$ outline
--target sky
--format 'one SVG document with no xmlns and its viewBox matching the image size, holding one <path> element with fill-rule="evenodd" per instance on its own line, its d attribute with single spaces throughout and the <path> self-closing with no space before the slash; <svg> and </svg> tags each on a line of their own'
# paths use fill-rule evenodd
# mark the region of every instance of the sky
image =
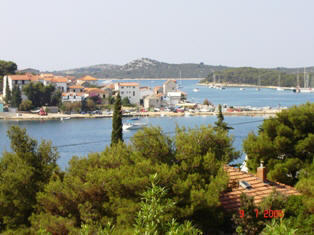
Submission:
<svg viewBox="0 0 314 235">
<path fill-rule="evenodd" d="M 203 63 L 213 65 L 267 67 L 298 67 L 314 65 L 314 0 L 175 0 L 43 0 L 0 0 L 0 59 L 13 61 L 17 63 L 20 69 L 32 67 L 44 71 L 61 70 L 99 64 L 124 64 L 138 58 L 146 57 L 169 63 Z"/>
</svg>

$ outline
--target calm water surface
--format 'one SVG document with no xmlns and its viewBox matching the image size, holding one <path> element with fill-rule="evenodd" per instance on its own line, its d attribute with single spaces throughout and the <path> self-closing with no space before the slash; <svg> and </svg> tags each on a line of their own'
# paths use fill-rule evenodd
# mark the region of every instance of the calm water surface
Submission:
<svg viewBox="0 0 314 235">
<path fill-rule="evenodd" d="M 67 164 L 73 155 L 81 156 L 85 156 L 89 153 L 103 151 L 106 145 L 110 144 L 111 128 L 112 122 L 111 119 L 76 119 L 66 120 L 62 122 L 54 120 L 48 121 L 0 121 L 0 153 L 5 150 L 10 151 L 10 143 L 5 133 L 10 125 L 18 125 L 21 127 L 26 128 L 29 135 L 38 140 L 42 139 L 51 140 L 54 146 L 57 146 L 60 156 L 58 163 L 63 169 L 67 167 Z M 282 106 L 290 106 L 310 102 L 314 102 L 314 93 L 306 94 L 296 94 L 290 91 L 285 91 L 279 92 L 273 89 L 262 89 L 258 92 L 253 88 L 248 88 L 241 92 L 239 88 L 228 88 L 224 90 L 218 90 L 196 85 L 197 81 L 184 80 L 182 83 L 183 87 L 181 90 L 187 93 L 189 99 L 195 102 L 202 102 L 206 98 L 215 104 L 242 105 L 247 105 L 259 107 L 266 106 L 276 107 L 280 104 Z M 190 127 L 194 127 L 202 125 L 213 124 L 216 120 L 216 116 L 194 116 L 192 117 L 167 117 L 145 118 L 142 121 L 155 126 L 159 126 L 170 135 L 173 135 L 176 125 Z M 243 140 L 250 131 L 257 131 L 259 125 L 262 123 L 263 117 L 225 117 L 225 120 L 235 128 L 231 132 L 235 139 L 234 144 L 235 148 L 241 150 Z M 162 85 L 164 80 L 150 80 L 146 81 L 137 81 L 143 86 L 155 86 Z M 128 131 L 123 133 L 126 141 L 136 132 Z M 195 87 L 199 88 L 200 92 L 192 92 Z M 243 157 L 236 162 L 242 162 Z"/>
</svg>

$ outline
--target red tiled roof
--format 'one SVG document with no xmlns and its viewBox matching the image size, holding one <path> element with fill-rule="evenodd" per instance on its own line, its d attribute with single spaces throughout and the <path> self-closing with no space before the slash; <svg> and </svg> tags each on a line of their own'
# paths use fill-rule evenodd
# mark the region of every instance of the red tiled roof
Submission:
<svg viewBox="0 0 314 235">
<path fill-rule="evenodd" d="M 86 76 L 85 76 L 77 80 L 91 81 L 97 81 L 98 79 L 88 75 Z"/>
<path fill-rule="evenodd" d="M 243 192 L 250 196 L 254 196 L 254 201 L 256 205 L 259 205 L 263 199 L 273 192 L 274 189 L 282 194 L 287 196 L 292 195 L 299 195 L 300 193 L 296 191 L 296 189 L 290 186 L 276 182 L 272 182 L 268 181 L 264 182 L 260 179 L 254 175 L 239 170 L 239 169 L 229 166 L 225 166 L 224 168 L 227 173 L 229 177 L 229 184 L 228 186 L 232 188 L 233 191 L 223 192 L 220 197 L 220 201 L 224 209 L 231 211 L 239 209 L 240 205 L 240 196 L 242 192 Z M 251 185 L 251 189 L 246 189 L 240 186 L 239 185 L 239 181 L 245 181 Z M 236 185 L 232 187 L 232 182 Z"/>
<path fill-rule="evenodd" d="M 33 75 L 29 74 L 24 74 L 26 75 L 8 75 L 9 78 L 10 76 L 11 80 L 28 80 L 28 81 L 32 80 Z"/>
<path fill-rule="evenodd" d="M 68 79 L 64 77 L 55 77 L 51 79 L 51 82 L 56 83 L 67 83 L 68 81 Z"/>
<path fill-rule="evenodd" d="M 78 85 L 73 85 L 68 88 L 72 89 L 82 89 L 85 87 Z"/>
<path fill-rule="evenodd" d="M 117 84 L 120 86 L 139 86 L 139 83 L 133 82 L 122 82 Z"/>
<path fill-rule="evenodd" d="M 62 93 L 62 96 L 81 96 L 85 95 L 85 93 L 79 92 L 74 93 L 76 92 L 69 92 L 67 93 Z"/>
</svg>

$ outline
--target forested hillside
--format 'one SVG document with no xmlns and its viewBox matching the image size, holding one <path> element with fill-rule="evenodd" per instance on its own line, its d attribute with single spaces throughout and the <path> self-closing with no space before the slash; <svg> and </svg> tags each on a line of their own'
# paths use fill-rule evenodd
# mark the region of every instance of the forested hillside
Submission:
<svg viewBox="0 0 314 235">
<path fill-rule="evenodd" d="M 249 67 L 243 67 L 239 68 L 230 68 L 220 71 L 213 73 L 212 72 L 204 79 L 200 82 L 214 82 L 214 81 L 223 83 L 246 84 L 267 86 L 276 86 L 293 87 L 297 86 L 297 73 L 290 73 L 284 72 L 280 69 L 277 70 L 273 69 L 261 69 Z M 299 76 L 300 86 L 303 87 L 304 85 L 304 73 L 299 72 Z M 314 84 L 313 78 L 313 74 L 308 74 L 310 81 L 310 85 L 313 86 Z"/>
</svg>

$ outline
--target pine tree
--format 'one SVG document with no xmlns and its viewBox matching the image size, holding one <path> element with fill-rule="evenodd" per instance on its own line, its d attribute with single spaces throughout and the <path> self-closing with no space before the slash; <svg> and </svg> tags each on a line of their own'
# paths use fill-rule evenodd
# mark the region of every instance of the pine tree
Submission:
<svg viewBox="0 0 314 235">
<path fill-rule="evenodd" d="M 122 124 L 122 117 L 121 102 L 121 98 L 119 92 L 118 94 L 114 104 L 114 109 L 112 123 L 112 132 L 111 141 L 111 145 L 118 143 L 119 141 L 123 141 Z"/>
<path fill-rule="evenodd" d="M 8 105 L 11 101 L 11 91 L 9 87 L 8 78 L 6 80 L 6 90 L 5 97 L 5 101 Z"/>
<path fill-rule="evenodd" d="M 216 123 L 215 121 L 216 129 L 222 129 L 226 131 L 231 130 L 229 129 L 233 129 L 233 128 L 228 126 L 226 122 L 224 122 L 224 117 L 222 113 L 222 108 L 220 104 L 219 103 L 218 110 L 217 119 L 218 119 Z"/>
<path fill-rule="evenodd" d="M 16 107 L 18 108 L 22 101 L 21 92 L 18 86 L 14 86 L 12 91 L 11 104 L 12 107 Z"/>
</svg>

